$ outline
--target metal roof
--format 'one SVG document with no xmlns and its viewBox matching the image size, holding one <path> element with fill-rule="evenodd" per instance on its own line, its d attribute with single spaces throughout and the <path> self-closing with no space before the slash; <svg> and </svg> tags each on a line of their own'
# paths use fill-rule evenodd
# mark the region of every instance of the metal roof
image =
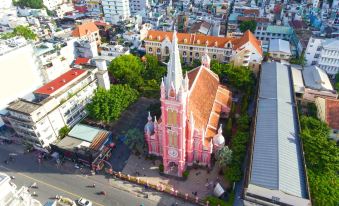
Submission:
<svg viewBox="0 0 339 206">
<path fill-rule="evenodd" d="M 282 52 L 287 54 L 291 54 L 290 47 L 290 46 L 289 42 L 281 39 L 271 39 L 269 45 L 269 52 Z"/>
<path fill-rule="evenodd" d="M 254 146 L 250 184 L 273 190 L 278 190 L 288 194 L 303 198 L 307 197 L 307 194 L 304 168 L 302 162 L 301 150 L 299 142 L 297 117 L 292 94 L 291 80 L 289 74 L 288 67 L 276 62 L 270 62 L 262 65 L 256 122 Z"/>
<path fill-rule="evenodd" d="M 334 90 L 326 72 L 318 67 L 314 65 L 313 66 L 309 66 L 304 68 L 302 72 L 304 81 L 306 87 L 313 89 L 325 91 L 334 91 Z"/>
<path fill-rule="evenodd" d="M 79 140 L 83 140 L 91 143 L 100 131 L 102 131 L 101 129 L 97 129 L 97 128 L 86 125 L 80 124 L 76 124 L 69 133 L 68 136 L 70 136 L 79 139 Z"/>
<path fill-rule="evenodd" d="M 268 26 L 267 27 L 266 32 L 273 33 L 287 34 L 288 35 L 293 33 L 292 28 L 289 26 L 280 26 L 274 25 L 270 25 Z"/>
</svg>

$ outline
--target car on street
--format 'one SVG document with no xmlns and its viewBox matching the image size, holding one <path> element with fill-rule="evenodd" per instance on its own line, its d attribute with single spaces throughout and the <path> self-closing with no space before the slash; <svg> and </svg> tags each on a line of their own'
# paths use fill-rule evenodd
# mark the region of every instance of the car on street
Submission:
<svg viewBox="0 0 339 206">
<path fill-rule="evenodd" d="M 92 206 L 92 202 L 91 201 L 84 198 L 80 198 L 78 201 L 78 205 L 81 206 Z"/>
</svg>

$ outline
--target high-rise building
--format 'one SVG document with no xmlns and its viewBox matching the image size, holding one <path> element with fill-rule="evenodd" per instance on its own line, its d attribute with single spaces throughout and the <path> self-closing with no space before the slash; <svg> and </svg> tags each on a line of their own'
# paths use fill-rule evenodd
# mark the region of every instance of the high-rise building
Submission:
<svg viewBox="0 0 339 206">
<path fill-rule="evenodd" d="M 102 3 L 105 21 L 113 24 L 117 24 L 117 22 L 126 20 L 127 19 L 130 17 L 130 13 L 129 0 L 102 0 Z"/>
<path fill-rule="evenodd" d="M 145 126 L 145 138 L 148 145 L 148 153 L 163 157 L 164 173 L 176 176 L 181 176 L 188 166 L 195 164 L 210 167 L 211 155 L 214 152 L 224 146 L 225 141 L 222 135 L 222 130 L 219 124 L 219 118 L 223 115 L 227 116 L 230 110 L 232 93 L 223 86 L 219 84 L 219 78 L 214 72 L 210 70 L 210 59 L 206 51 L 202 58 L 202 65 L 188 72 L 184 77 L 182 73 L 178 43 L 178 39 L 175 31 L 172 38 L 170 58 L 167 68 L 167 75 L 163 80 L 161 84 L 161 119 L 152 121 L 152 117 L 149 114 L 148 122 Z"/>
<path fill-rule="evenodd" d="M 149 1 L 147 0 L 130 0 L 130 11 L 132 15 L 136 14 L 142 11 L 145 11 L 149 6 Z"/>
</svg>

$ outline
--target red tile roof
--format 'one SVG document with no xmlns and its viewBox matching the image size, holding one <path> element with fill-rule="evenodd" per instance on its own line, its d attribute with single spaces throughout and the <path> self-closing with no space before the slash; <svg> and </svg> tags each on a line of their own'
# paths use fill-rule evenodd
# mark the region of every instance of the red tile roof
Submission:
<svg viewBox="0 0 339 206">
<path fill-rule="evenodd" d="M 89 33 L 95 32 L 99 31 L 98 27 L 96 26 L 94 22 L 86 22 L 82 24 L 77 26 L 73 31 L 72 34 L 73 37 L 81 37 L 87 35 Z"/>
<path fill-rule="evenodd" d="M 244 9 L 243 12 L 245 15 L 249 15 L 253 14 L 254 15 L 259 16 L 259 14 L 260 14 L 258 9 Z"/>
<path fill-rule="evenodd" d="M 269 19 L 265 17 L 260 17 L 244 16 L 239 16 L 238 15 L 237 20 L 241 22 L 244 21 L 248 21 L 252 20 L 260 23 L 268 23 L 269 21 Z"/>
<path fill-rule="evenodd" d="M 339 129 L 339 100 L 337 99 L 326 99 L 326 121 L 330 128 L 335 129 Z"/>
<path fill-rule="evenodd" d="M 46 84 L 38 89 L 34 91 L 34 93 L 41 94 L 45 94 L 50 95 L 70 82 L 75 79 L 82 74 L 86 72 L 86 70 L 77 69 L 73 69 L 63 74 L 54 80 Z"/>
<path fill-rule="evenodd" d="M 234 37 L 220 37 L 204 35 L 200 34 L 182 33 L 177 33 L 178 42 L 179 44 L 196 45 L 204 46 L 213 47 L 225 48 L 225 45 L 230 41 L 233 45 L 233 49 L 238 49 L 249 41 L 251 42 L 258 52 L 262 55 L 261 42 L 260 40 L 257 40 L 255 36 L 254 36 L 249 30 L 244 33 L 243 37 L 238 38 Z M 158 41 L 160 42 L 167 38 L 171 41 L 172 41 L 173 32 L 168 32 L 153 30 L 149 30 L 147 36 L 145 40 L 152 41 Z"/>
<path fill-rule="evenodd" d="M 75 61 L 74 63 L 77 65 L 88 64 L 88 63 L 90 59 L 88 58 L 86 58 L 78 57 Z"/>
<path fill-rule="evenodd" d="M 188 72 L 188 76 L 190 84 L 190 92 L 188 104 L 188 114 L 190 115 L 192 111 L 195 124 L 195 128 L 200 129 L 204 129 L 205 135 L 205 146 L 207 146 L 209 142 L 213 137 L 216 134 L 220 115 L 221 111 L 221 106 L 229 106 L 229 102 L 231 96 L 229 91 L 224 89 L 219 83 L 219 79 L 218 76 L 208 69 L 202 66 Z M 220 96 L 226 96 L 224 98 Z"/>
</svg>

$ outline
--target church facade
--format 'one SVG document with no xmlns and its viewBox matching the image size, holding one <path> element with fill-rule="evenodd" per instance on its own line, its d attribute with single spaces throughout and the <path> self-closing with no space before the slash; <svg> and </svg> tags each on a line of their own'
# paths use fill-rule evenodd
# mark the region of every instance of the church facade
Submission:
<svg viewBox="0 0 339 206">
<path fill-rule="evenodd" d="M 225 87 L 219 84 L 219 77 L 210 70 L 210 59 L 206 51 L 202 57 L 202 65 L 194 69 L 183 75 L 181 66 L 180 57 L 176 32 L 174 32 L 172 37 L 166 37 L 171 38 L 170 59 L 167 66 L 167 75 L 162 81 L 161 86 L 161 118 L 158 120 L 149 114 L 147 123 L 145 126 L 145 139 L 147 143 L 149 153 L 158 156 L 162 156 L 164 168 L 164 173 L 181 177 L 186 167 L 195 164 L 211 167 L 211 154 L 223 146 L 225 142 L 219 122 L 220 116 L 228 116 L 230 111 L 232 95 L 230 91 Z"/>
</svg>

